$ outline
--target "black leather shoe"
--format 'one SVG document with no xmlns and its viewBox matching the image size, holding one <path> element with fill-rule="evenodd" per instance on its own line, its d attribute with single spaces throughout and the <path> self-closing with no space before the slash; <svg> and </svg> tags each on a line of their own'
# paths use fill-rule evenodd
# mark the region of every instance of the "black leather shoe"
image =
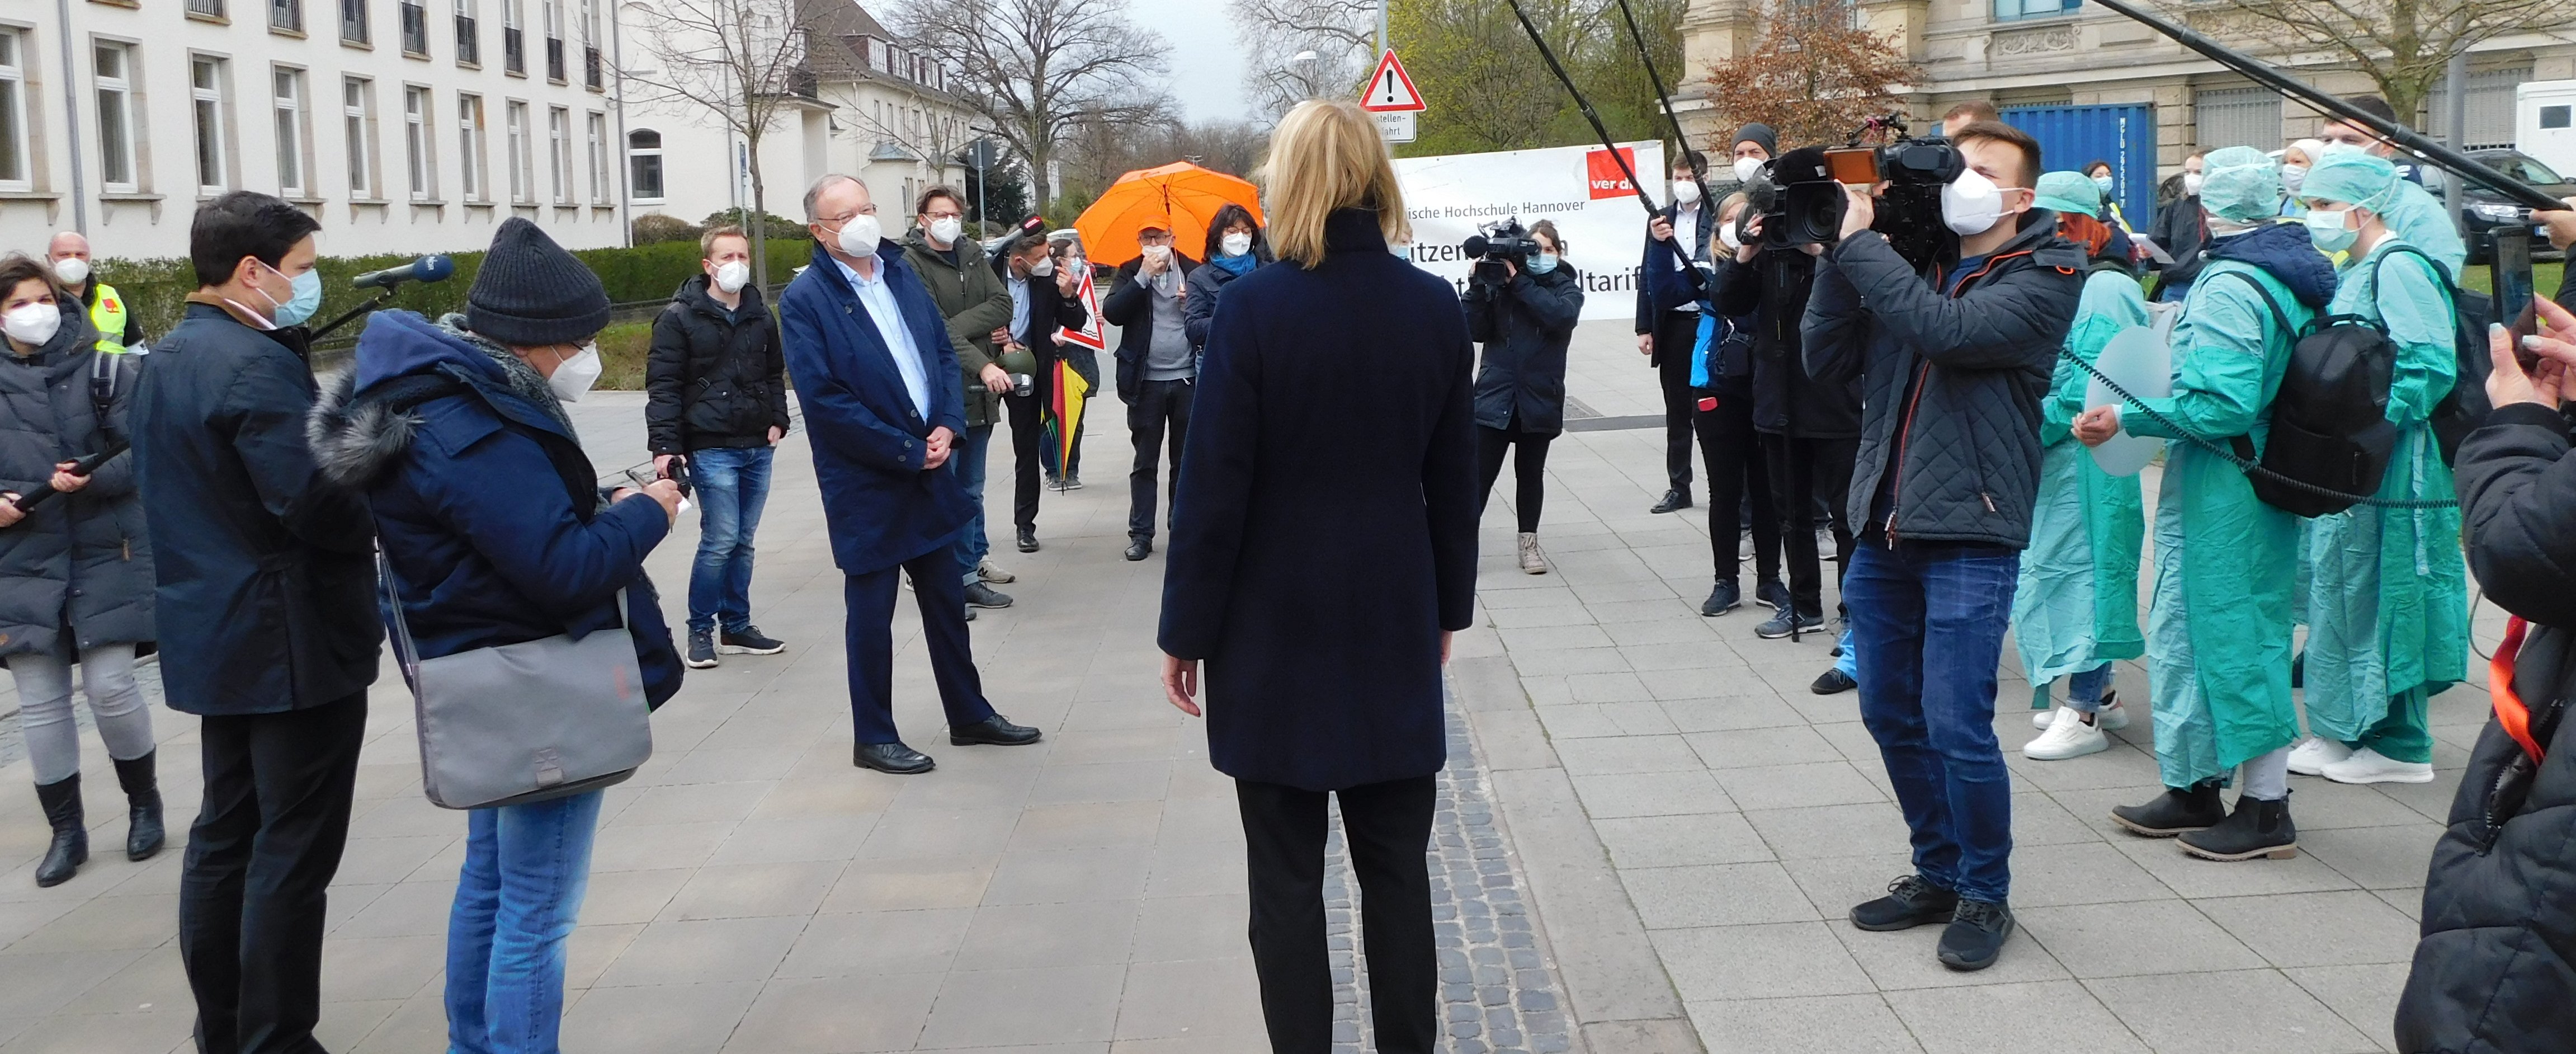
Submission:
<svg viewBox="0 0 2576 1054">
<path fill-rule="evenodd" d="M 1737 608 L 1741 604 L 1740 587 L 1736 581 L 1729 580 L 1716 582 L 1709 596 L 1700 609 L 1700 614 L 1704 617 L 1720 616 Z"/>
<path fill-rule="evenodd" d="M 1948 922 L 1961 902 L 1957 892 L 1936 887 L 1915 874 L 1907 874 L 1892 881 L 1888 887 L 1888 895 L 1862 903 L 1851 909 L 1848 917 L 1855 927 L 1866 931 L 1881 932 L 1902 930 L 1925 924 Z"/>
<path fill-rule="evenodd" d="M 1032 528 L 1021 528 L 1017 534 L 1017 550 L 1022 553 L 1032 553 L 1041 550 L 1041 545 Z"/>
<path fill-rule="evenodd" d="M 1832 695 L 1857 689 L 1857 681 L 1837 668 L 1831 668 L 1821 675 L 1811 684 L 1811 692 L 1820 695 Z"/>
<path fill-rule="evenodd" d="M 967 725 L 952 726 L 950 738 L 951 745 L 998 745 L 1007 746 L 1032 744 L 1041 740 L 1041 732 L 1037 728 L 1015 725 L 999 714 L 982 721 Z"/>
<path fill-rule="evenodd" d="M 2008 905 L 1962 898 L 1959 902 L 1952 920 L 1939 941 L 1936 959 L 1946 968 L 1963 972 L 1981 970 L 1993 964 L 2015 928 L 2015 921 Z"/>
<path fill-rule="evenodd" d="M 1649 511 L 1654 514 L 1666 514 L 1692 507 L 1693 501 L 1686 491 L 1677 488 L 1668 491 L 1664 497 Z"/>
<path fill-rule="evenodd" d="M 1132 562 L 1145 560 L 1153 552 L 1153 545 L 1151 540 L 1147 538 L 1132 538 L 1124 553 L 1125 559 Z"/>
<path fill-rule="evenodd" d="M 2264 801 L 2241 795 L 2232 814 L 2222 821 L 2204 830 L 2184 833 L 2178 839 L 2184 851 L 2193 856 L 2216 861 L 2242 861 L 2260 856 L 2287 860 L 2297 855 L 2297 831 L 2287 808 L 2287 799 Z"/>
<path fill-rule="evenodd" d="M 884 743 L 860 743 L 854 747 L 854 765 L 890 774 L 905 775 L 927 773 L 936 767 L 933 759 L 897 741 Z"/>
<path fill-rule="evenodd" d="M 2117 806 L 2112 809 L 2112 819 L 2122 827 L 2133 833 L 2150 837 L 2174 837 L 2183 833 L 2213 827 L 2228 818 L 2221 800 L 2217 779 L 2210 779 L 2186 788 L 2168 788 L 2153 800 L 2137 806 Z"/>
</svg>

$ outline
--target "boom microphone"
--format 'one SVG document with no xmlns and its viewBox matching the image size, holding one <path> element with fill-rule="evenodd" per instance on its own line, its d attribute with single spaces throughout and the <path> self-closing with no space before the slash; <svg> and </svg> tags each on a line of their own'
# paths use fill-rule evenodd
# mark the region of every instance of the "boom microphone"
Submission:
<svg viewBox="0 0 2576 1054">
<path fill-rule="evenodd" d="M 455 269 L 452 260 L 444 254 L 433 254 L 421 257 L 408 264 L 367 273 L 352 279 L 351 284 L 353 288 L 391 288 L 405 281 L 440 282 L 452 276 Z"/>
<path fill-rule="evenodd" d="M 1482 233 L 1467 237 L 1463 244 L 1463 251 L 1469 258 L 1482 258 L 1488 251 L 1490 242 Z"/>
</svg>

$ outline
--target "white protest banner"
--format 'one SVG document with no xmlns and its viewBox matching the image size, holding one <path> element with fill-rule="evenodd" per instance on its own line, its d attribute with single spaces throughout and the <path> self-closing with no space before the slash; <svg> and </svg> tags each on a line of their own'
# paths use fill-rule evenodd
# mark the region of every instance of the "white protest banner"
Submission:
<svg viewBox="0 0 2576 1054">
<path fill-rule="evenodd" d="M 1565 263 L 1580 270 L 1585 299 L 1581 318 L 1634 318 L 1634 299 L 1644 247 L 1646 216 L 1609 151 L 1601 147 L 1576 147 L 1395 159 L 1395 165 L 1413 230 L 1411 261 L 1464 290 L 1472 262 L 1460 246 L 1483 225 L 1513 217 L 1526 225 L 1541 219 L 1553 220 L 1566 246 Z M 1620 150 L 1660 204 L 1667 171 L 1660 142 L 1622 143 Z"/>
</svg>

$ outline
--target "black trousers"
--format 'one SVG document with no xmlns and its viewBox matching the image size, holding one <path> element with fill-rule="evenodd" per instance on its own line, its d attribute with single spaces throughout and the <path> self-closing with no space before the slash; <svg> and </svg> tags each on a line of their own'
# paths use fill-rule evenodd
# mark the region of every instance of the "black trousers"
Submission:
<svg viewBox="0 0 2576 1054">
<path fill-rule="evenodd" d="M 1048 393 L 1042 384 L 1028 396 L 1005 395 L 1015 467 L 1014 486 L 1014 525 L 1021 531 L 1033 531 L 1041 493 L 1042 457 L 1041 416 L 1042 405 Z"/>
<path fill-rule="evenodd" d="M 1669 487 L 1688 495 L 1693 478 L 1692 457 L 1696 395 L 1690 385 L 1691 361 L 1696 342 L 1700 316 L 1695 312 L 1677 311 L 1667 312 L 1656 324 L 1655 355 L 1666 418 L 1666 458 Z"/>
<path fill-rule="evenodd" d="M 1150 540 L 1155 534 L 1158 466 L 1166 444 L 1172 468 L 1168 489 L 1176 494 L 1195 388 L 1194 380 L 1144 381 L 1138 383 L 1137 398 L 1128 405 L 1128 422 L 1136 454 L 1130 476 L 1131 501 L 1129 537 Z"/>
<path fill-rule="evenodd" d="M 1513 461 L 1516 480 L 1516 513 L 1519 533 L 1536 533 L 1544 498 L 1544 468 L 1548 446 L 1556 436 L 1522 431 L 1516 416 L 1506 429 L 1496 429 L 1480 426 L 1476 429 L 1481 473 L 1480 516 L 1486 504 L 1508 453 Z"/>
<path fill-rule="evenodd" d="M 892 711 L 893 620 L 898 596 L 898 568 L 911 577 L 935 683 L 951 727 L 976 723 L 994 717 L 972 657 L 970 632 L 965 620 L 964 586 L 953 548 L 943 547 L 895 565 L 845 577 L 845 659 L 857 744 L 901 742 Z"/>
<path fill-rule="evenodd" d="M 1851 559 L 1856 533 L 1848 520 L 1848 495 L 1858 444 L 1857 438 L 1819 439 L 1762 433 L 1760 437 L 1771 479 L 1774 507 L 1784 511 L 1782 529 L 1788 564 L 1789 589 L 1796 612 L 1810 616 L 1821 616 L 1821 560 L 1815 536 L 1815 512 L 1820 498 L 1828 509 L 1839 585 Z"/>
<path fill-rule="evenodd" d="M 1250 910 L 1249 935 L 1272 1054 L 1326 1054 L 1332 1049 L 1335 1006 L 1323 888 L 1328 793 L 1238 780 L 1238 800 L 1246 835 Z M 1427 854 L 1436 796 L 1436 777 L 1429 775 L 1337 790 L 1352 869 L 1360 888 L 1361 924 L 1378 1052 L 1385 1054 L 1432 1054 L 1439 1041 L 1436 961 Z"/>
<path fill-rule="evenodd" d="M 195 1039 L 204 1054 L 306 1054 L 324 1049 L 315 1041 L 327 887 L 341 861 L 351 815 L 354 781 L 365 730 L 366 697 L 363 692 L 321 706 L 279 713 L 204 717 L 200 725 L 204 796 L 186 848 L 180 887 L 178 937 L 182 961 L 197 1007 Z"/>
<path fill-rule="evenodd" d="M 1739 581 L 1741 517 L 1748 515 L 1755 548 L 1756 586 L 1780 579 L 1782 531 L 1771 491 L 1771 479 L 1753 420 L 1752 399 L 1720 396 L 1714 409 L 1697 411 L 1694 421 L 1708 479 L 1708 507 L 1715 582 Z"/>
</svg>

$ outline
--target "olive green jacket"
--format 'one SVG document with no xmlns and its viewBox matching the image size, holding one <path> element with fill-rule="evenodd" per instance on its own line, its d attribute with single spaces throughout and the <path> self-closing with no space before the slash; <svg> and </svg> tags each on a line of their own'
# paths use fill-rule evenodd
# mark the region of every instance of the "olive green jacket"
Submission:
<svg viewBox="0 0 2576 1054">
<path fill-rule="evenodd" d="M 962 235 L 955 245 L 956 261 L 953 265 L 946 255 L 930 247 L 924 231 L 916 227 L 903 240 L 906 258 L 944 314 L 961 371 L 965 419 L 971 428 L 999 423 L 1000 396 L 987 391 L 980 376 L 986 366 L 997 364 L 998 352 L 989 337 L 994 330 L 1008 325 L 1013 315 L 1010 292 L 995 273 L 980 245 Z"/>
</svg>

